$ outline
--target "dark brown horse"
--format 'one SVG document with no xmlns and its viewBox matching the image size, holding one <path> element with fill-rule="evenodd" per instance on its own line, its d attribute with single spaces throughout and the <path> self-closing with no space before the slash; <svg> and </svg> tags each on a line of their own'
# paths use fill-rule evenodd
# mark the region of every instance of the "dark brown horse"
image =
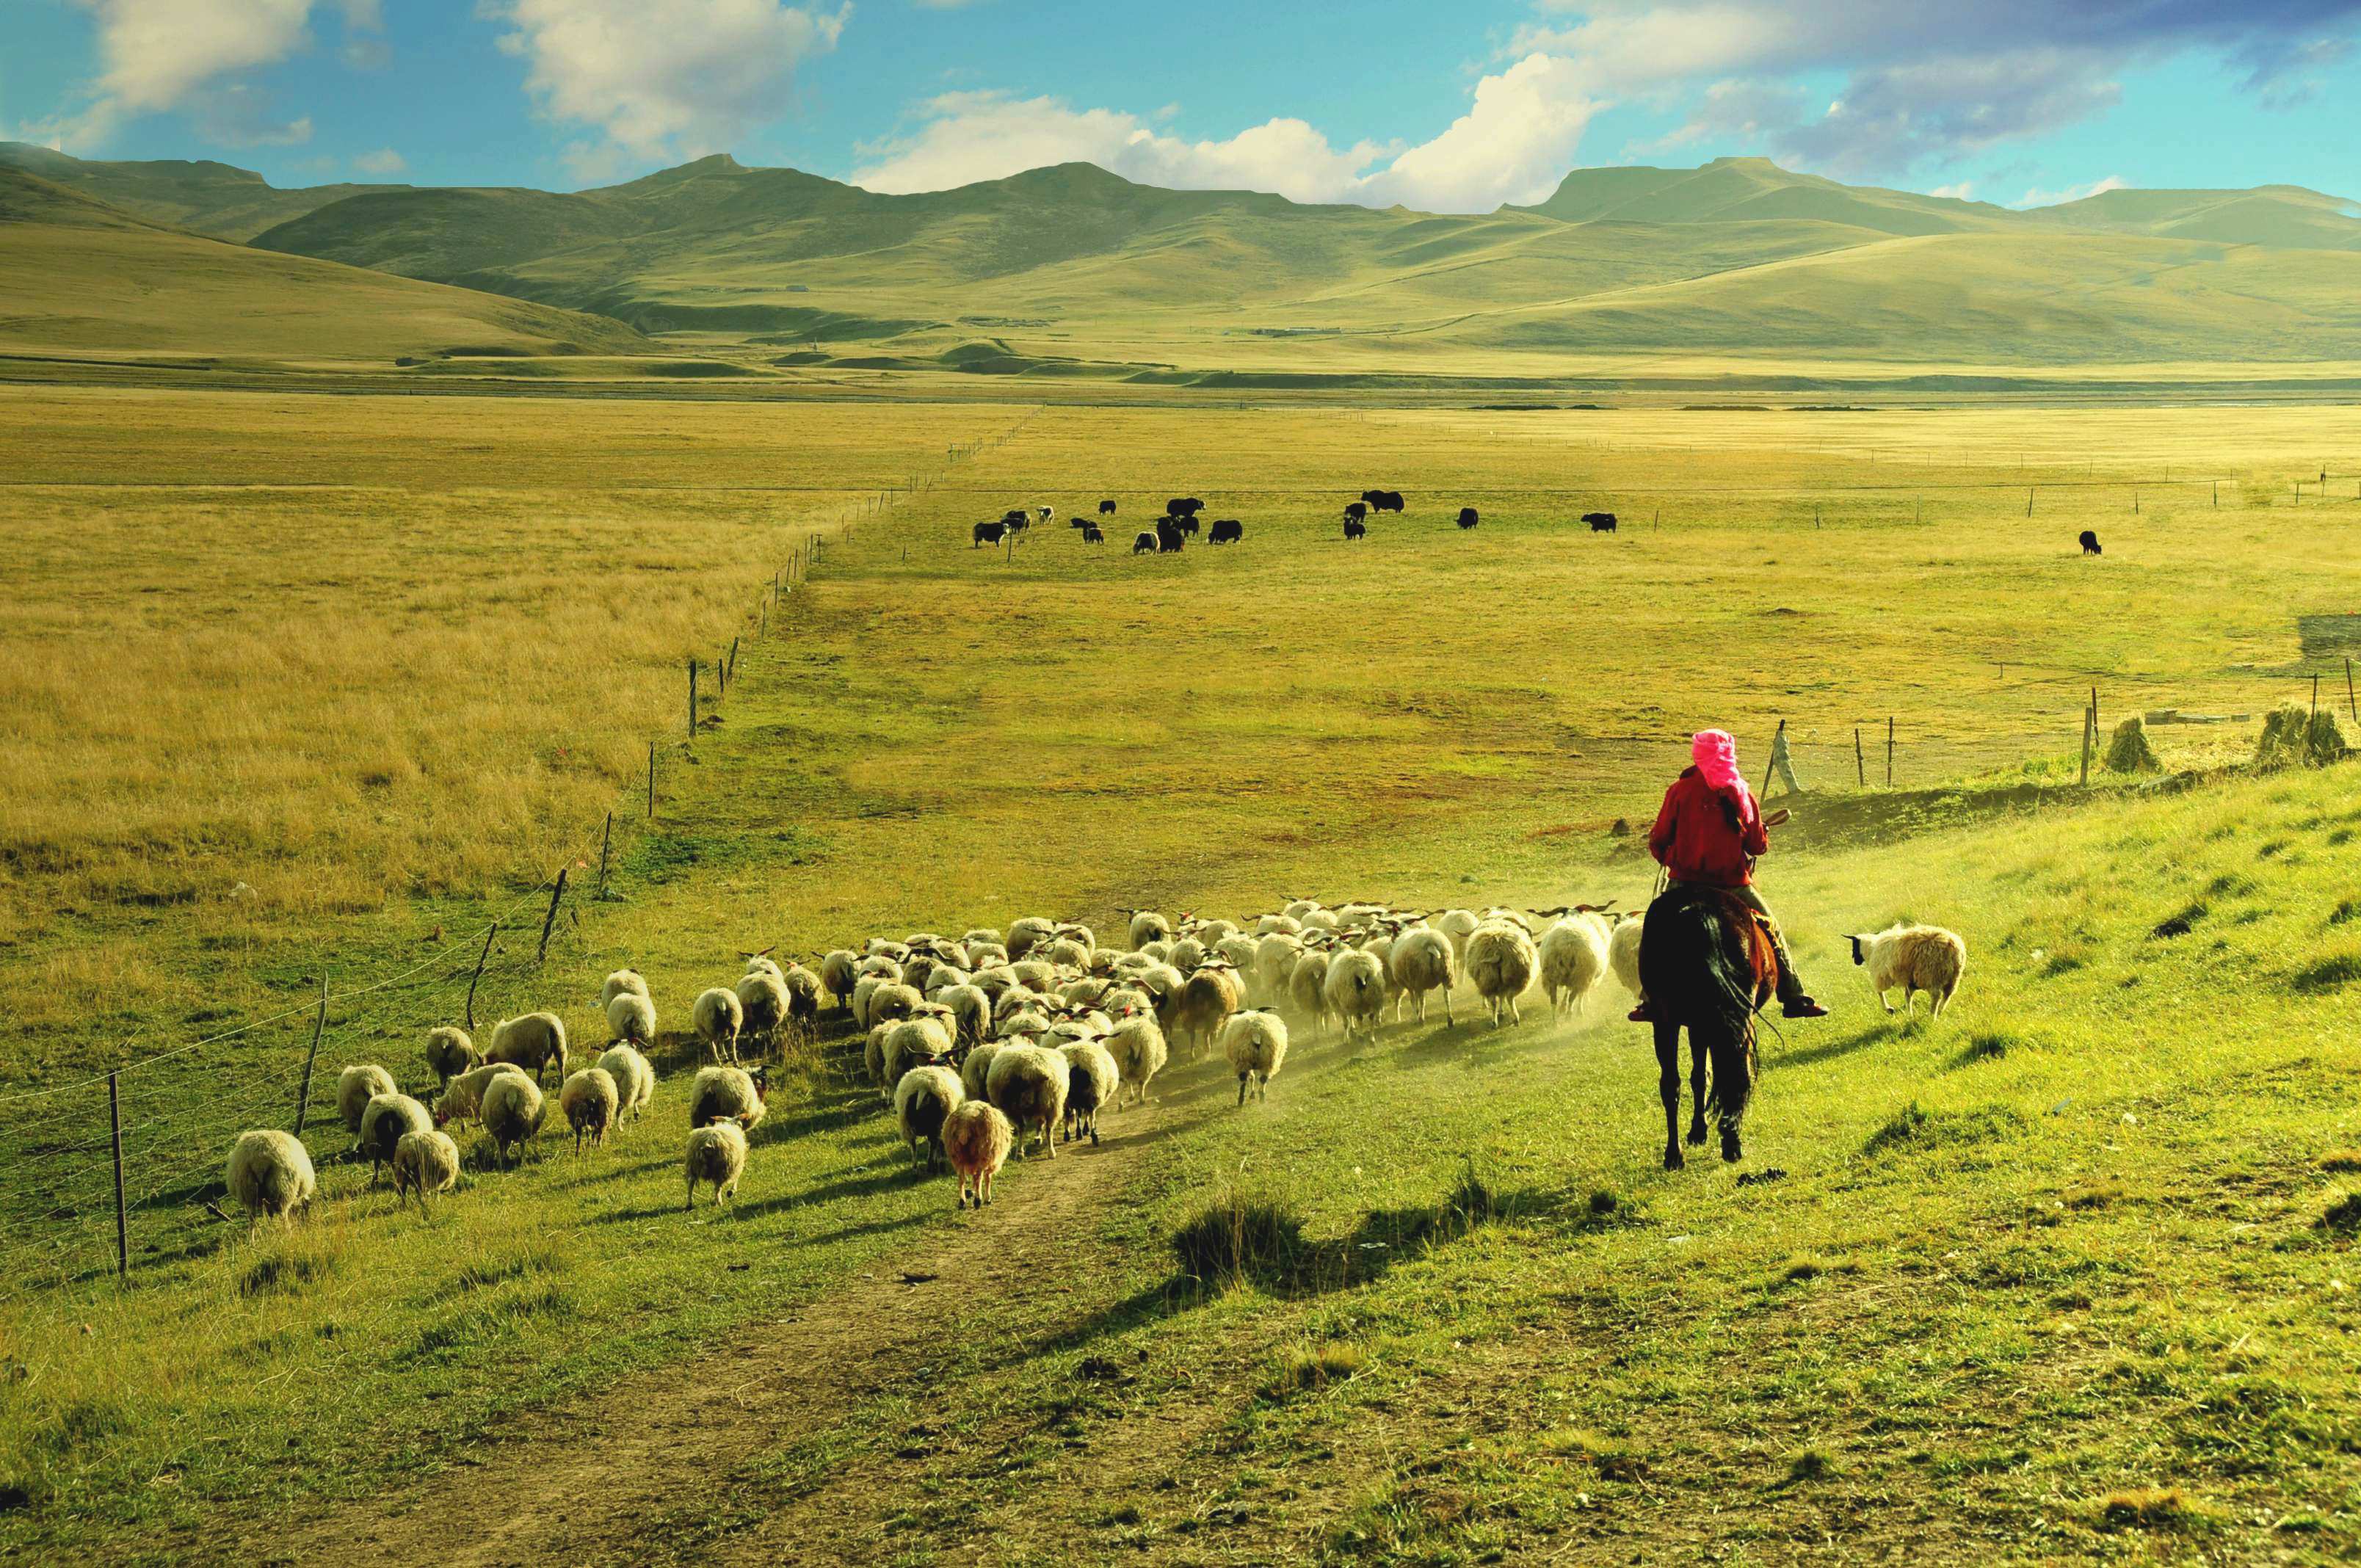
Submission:
<svg viewBox="0 0 2361 1568">
<path fill-rule="evenodd" d="M 1686 1141 L 1695 1146 L 1705 1143 L 1708 1078 L 1718 1113 L 1723 1159 L 1734 1162 L 1741 1157 L 1740 1132 L 1756 1076 L 1754 1015 L 1773 992 L 1777 977 L 1776 953 L 1754 912 L 1723 889 L 1694 886 L 1674 889 L 1650 905 L 1640 954 L 1642 984 L 1656 1021 L 1653 1026 L 1666 1127 L 1665 1169 L 1684 1166 L 1678 1123 L 1680 1033 L 1688 1028 L 1692 1055 L 1692 1117 Z"/>
</svg>

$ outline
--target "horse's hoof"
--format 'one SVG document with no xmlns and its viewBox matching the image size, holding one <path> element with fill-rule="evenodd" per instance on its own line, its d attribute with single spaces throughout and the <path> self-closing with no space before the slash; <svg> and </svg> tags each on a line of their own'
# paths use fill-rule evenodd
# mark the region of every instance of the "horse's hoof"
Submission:
<svg viewBox="0 0 2361 1568">
<path fill-rule="evenodd" d="M 1683 1168 L 1685 1165 L 1685 1159 L 1678 1145 L 1668 1145 L 1664 1157 L 1664 1168 L 1668 1170 L 1675 1170 Z"/>
<path fill-rule="evenodd" d="M 1740 1141 L 1735 1135 L 1725 1135 L 1721 1143 L 1721 1155 L 1726 1163 L 1738 1163 L 1742 1157 Z"/>
<path fill-rule="evenodd" d="M 1692 1146 L 1702 1146 L 1707 1141 L 1707 1133 L 1702 1124 L 1691 1127 L 1686 1135 L 1686 1142 Z"/>
</svg>

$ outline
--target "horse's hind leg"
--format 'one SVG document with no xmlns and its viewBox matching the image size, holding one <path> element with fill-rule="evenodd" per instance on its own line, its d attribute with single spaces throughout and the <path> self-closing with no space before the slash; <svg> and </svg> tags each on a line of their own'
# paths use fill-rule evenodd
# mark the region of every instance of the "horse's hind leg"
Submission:
<svg viewBox="0 0 2361 1568">
<path fill-rule="evenodd" d="M 1665 1115 L 1666 1139 L 1663 1163 L 1666 1169 L 1680 1169 L 1685 1163 L 1678 1135 L 1678 1110 L 1680 1078 L 1678 1058 L 1679 1026 L 1660 1023 L 1654 1024 L 1654 1043 L 1660 1069 L 1660 1096 Z"/>
<path fill-rule="evenodd" d="M 1691 1081 L 1692 1117 L 1686 1141 L 1693 1146 L 1703 1146 L 1707 1140 L 1705 1110 L 1708 1089 L 1708 1046 L 1693 1026 L 1690 1031 L 1692 1060 Z"/>
</svg>

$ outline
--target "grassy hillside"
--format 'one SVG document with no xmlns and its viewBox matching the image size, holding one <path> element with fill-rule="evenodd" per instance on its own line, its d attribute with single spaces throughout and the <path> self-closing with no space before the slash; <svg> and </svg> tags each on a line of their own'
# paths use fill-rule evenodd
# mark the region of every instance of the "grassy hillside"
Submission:
<svg viewBox="0 0 2361 1568">
<path fill-rule="evenodd" d="M 105 161 L 82 159 L 31 144 L 0 140 L 0 166 L 16 168 L 95 197 L 135 216 L 240 244 L 266 230 L 327 203 L 368 192 L 408 189 L 401 186 L 346 183 L 286 190 L 272 187 L 257 172 L 211 160 Z"/>
<path fill-rule="evenodd" d="M 2038 215 L 2049 221 L 2081 226 L 2177 238 L 2288 248 L 2350 250 L 2361 247 L 2361 208 L 2350 201 L 2299 187 L 2268 186 L 2249 191 L 2114 191 L 2042 210 Z"/>
<path fill-rule="evenodd" d="M 0 166 L 0 268 L 7 278 L 0 351 L 23 355 L 179 355 L 292 364 L 379 361 L 464 349 L 514 354 L 627 352 L 648 346 L 637 333 L 609 319 L 303 258 L 263 252 L 152 224 L 20 170 Z"/>
<path fill-rule="evenodd" d="M 1992 204 L 1872 187 L 1858 187 L 1784 170 L 1762 158 L 1723 158 L 1692 170 L 1631 167 L 1582 169 L 1572 171 L 1548 200 L 1524 210 L 1574 224 L 1607 220 L 1646 224 L 1741 223 L 1798 219 L 1839 224 L 1885 234 L 1912 235 L 2022 227 L 2022 214 Z"/>
</svg>

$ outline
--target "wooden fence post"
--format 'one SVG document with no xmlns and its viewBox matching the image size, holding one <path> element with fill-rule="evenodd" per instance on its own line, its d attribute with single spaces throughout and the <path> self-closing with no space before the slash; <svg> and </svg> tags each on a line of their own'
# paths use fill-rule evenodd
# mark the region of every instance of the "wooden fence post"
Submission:
<svg viewBox="0 0 2361 1568">
<path fill-rule="evenodd" d="M 566 888 L 569 868 L 562 866 L 558 874 L 541 935 L 535 961 L 537 967 L 545 961 L 547 946 L 558 908 Z"/>
<path fill-rule="evenodd" d="M 2026 515 L 2028 519 L 2033 515 L 2034 506 L 2034 488 L 2029 487 L 2028 490 Z"/>
<path fill-rule="evenodd" d="M 652 740 L 650 744 L 647 773 L 646 816 L 649 820 L 653 820 L 655 804 L 656 743 Z"/>
<path fill-rule="evenodd" d="M 687 662 L 688 687 L 688 712 L 687 733 L 692 743 L 695 738 L 697 715 L 697 661 L 692 655 Z"/>
<path fill-rule="evenodd" d="M 2345 659 L 2348 690 L 2348 710 L 2351 717 L 2357 720 L 2361 720 L 2361 703 L 2356 700 L 2353 663 L 2351 657 Z"/>
<path fill-rule="evenodd" d="M 1894 718 L 1890 715 L 1888 722 L 1888 729 L 1886 752 L 1886 785 L 1891 789 L 1894 780 L 1894 766 L 1895 741 L 1894 735 Z"/>
<path fill-rule="evenodd" d="M 117 1074 L 115 1069 L 108 1073 L 110 1127 L 113 1160 L 114 1188 L 119 1281 L 127 1282 L 127 1234 Z"/>
<path fill-rule="evenodd" d="M 314 1027 L 307 1052 L 301 1083 L 294 1124 L 293 1135 L 300 1141 L 306 1123 L 309 1095 L 318 1047 L 324 1032 L 328 1004 L 328 975 L 324 965 Z"/>
<path fill-rule="evenodd" d="M 604 901 L 608 891 L 608 875 L 613 814 L 610 809 L 606 815 L 606 818 L 595 898 Z"/>
<path fill-rule="evenodd" d="M 2091 707 L 2086 705 L 2081 711 L 2081 785 L 2087 788 L 2092 751 L 2093 716 Z"/>
<path fill-rule="evenodd" d="M 465 1020 L 467 1027 L 471 1034 L 477 1028 L 472 1008 L 477 990 L 498 929 L 497 920 L 489 924 L 469 986 L 465 1009 Z"/>
<path fill-rule="evenodd" d="M 1855 733 L 1857 780 L 1857 787 L 1865 790 L 1865 758 L 1861 729 L 1856 725 Z"/>
</svg>

